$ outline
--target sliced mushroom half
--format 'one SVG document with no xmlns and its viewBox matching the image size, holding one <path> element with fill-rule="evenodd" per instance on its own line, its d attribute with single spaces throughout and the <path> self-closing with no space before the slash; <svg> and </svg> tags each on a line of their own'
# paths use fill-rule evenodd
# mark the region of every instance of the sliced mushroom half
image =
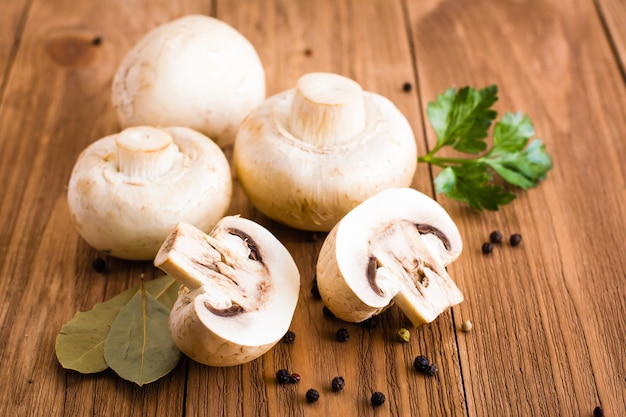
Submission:
<svg viewBox="0 0 626 417">
<path fill-rule="evenodd" d="M 443 207 L 429 197 L 413 189 L 407 188 L 396 188 L 383 191 L 366 200 L 347 214 L 331 231 L 322 246 L 317 265 L 317 281 L 320 293 L 326 305 L 338 318 L 351 322 L 361 322 L 381 312 L 394 303 L 399 307 L 415 326 L 431 322 L 445 310 L 463 300 L 463 295 L 446 271 L 446 266 L 458 257 L 462 250 L 462 241 L 457 227 Z"/>
<path fill-rule="evenodd" d="M 172 309 L 169 322 L 170 332 L 175 343 L 182 352 L 196 361 L 211 366 L 233 366 L 254 360 L 272 348 L 288 330 L 293 316 L 298 298 L 300 277 L 296 264 L 286 248 L 267 230 L 253 221 L 230 215 L 222 219 L 208 235 L 187 223 L 180 223 L 164 242 L 154 261 L 155 265 L 182 283 L 178 298 Z"/>
</svg>

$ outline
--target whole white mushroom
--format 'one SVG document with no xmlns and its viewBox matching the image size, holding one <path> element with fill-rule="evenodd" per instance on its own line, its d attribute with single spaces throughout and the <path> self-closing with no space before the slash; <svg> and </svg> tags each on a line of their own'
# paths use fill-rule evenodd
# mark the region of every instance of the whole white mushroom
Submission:
<svg viewBox="0 0 626 417">
<path fill-rule="evenodd" d="M 239 183 L 252 203 L 266 216 L 295 228 L 316 231 L 328 231 L 350 210 L 373 194 L 390 187 L 408 187 L 411 183 L 417 166 L 417 150 L 413 133 L 408 121 L 391 101 L 375 93 L 363 91 L 360 85 L 351 79 L 333 73 L 308 73 L 299 78 L 296 88 L 272 96 L 247 116 L 239 130 L 233 151 L 233 162 Z"/>
<path fill-rule="evenodd" d="M 180 221 L 185 221 L 205 231 L 209 231 L 224 215 L 229 207 L 232 193 L 232 183 L 230 167 L 222 150 L 206 136 L 189 128 L 177 127 L 159 129 L 145 126 L 139 126 L 126 129 L 119 133 L 99 139 L 86 148 L 77 159 L 69 181 L 67 195 L 70 212 L 79 233 L 92 247 L 116 257 L 133 260 L 152 260 L 173 227 Z"/>
<path fill-rule="evenodd" d="M 192 128 L 208 136 L 222 147 L 232 144 L 243 118 L 265 99 L 265 76 L 263 66 L 253 45 L 235 29 L 224 22 L 211 17 L 200 15 L 188 15 L 160 26 L 147 33 L 125 56 L 114 77 L 112 88 L 112 102 L 116 109 L 122 127 L 141 125 L 160 126 L 183 126 Z"/>
</svg>

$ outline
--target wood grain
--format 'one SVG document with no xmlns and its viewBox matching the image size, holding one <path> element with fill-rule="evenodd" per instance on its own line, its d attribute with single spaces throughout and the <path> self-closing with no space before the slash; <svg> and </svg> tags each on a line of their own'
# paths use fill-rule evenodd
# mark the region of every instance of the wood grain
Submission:
<svg viewBox="0 0 626 417">
<path fill-rule="evenodd" d="M 28 12 L 29 2 L 25 0 L 18 1 L 6 2 L 1 6 L 0 21 L 0 95 L 3 90 L 14 59 L 15 54 L 19 47 L 24 22 Z"/>
<path fill-rule="evenodd" d="M 371 416 L 591 416 L 594 407 L 601 404 L 607 416 L 626 416 L 626 164 L 626 104 L 624 8 L 620 0 L 445 0 L 213 0 L 120 0 L 110 1 L 35 0 L 4 2 L 0 8 L 0 155 L 0 380 L 11 381 L 0 388 L 0 415 L 31 416 L 280 416 L 348 415 Z M 120 129 L 109 98 L 111 78 L 123 56 L 142 35 L 155 26 L 189 13 L 213 14 L 241 31 L 255 45 L 266 69 L 268 96 L 292 87 L 301 74 L 311 71 L 330 71 L 352 77 L 366 89 L 390 98 L 413 126 L 420 154 L 434 145 L 435 136 L 424 116 L 426 104 L 450 86 L 498 84 L 500 93 L 498 111 L 527 111 L 554 160 L 554 169 L 539 187 L 519 194 L 515 202 L 498 212 L 476 212 L 433 192 L 432 177 L 439 172 L 420 164 L 412 186 L 437 198 L 456 221 L 464 238 L 465 252 L 449 269 L 467 299 L 431 324 L 412 331 L 411 341 L 404 345 L 393 340 L 396 329 L 409 325 L 395 307 L 384 313 L 377 328 L 368 329 L 324 316 L 321 302 L 310 293 L 318 252 L 326 235 L 297 231 L 266 219 L 252 207 L 237 184 L 229 212 L 251 218 L 270 229 L 291 252 L 302 274 L 300 299 L 292 325 L 297 342 L 278 345 L 262 358 L 237 368 L 209 368 L 184 358 L 170 375 L 140 389 L 109 371 L 89 376 L 62 369 L 55 358 L 54 342 L 61 325 L 73 316 L 135 284 L 162 274 L 148 262 L 125 262 L 96 253 L 75 232 L 65 200 L 65 189 L 75 158 L 90 142 Z M 520 247 L 501 244 L 487 257 L 479 249 L 493 229 L 524 235 Z M 410 365 L 417 354 L 425 354 L 440 366 L 438 375 L 430 379 L 416 373 Z M 299 385 L 277 386 L 274 373 L 282 367 L 302 375 Z M 375 410 L 368 400 L 374 390 L 385 392 L 387 403 Z M 329 383 L 338 374 L 346 379 L 345 391 L 333 394 Z M 305 402 L 306 389 L 317 388 L 322 396 L 316 404 Z M 97 273 L 90 264 L 97 256 L 106 259 L 107 272 Z M 333 338 L 340 327 L 348 328 L 352 337 L 344 344 Z M 460 332 L 461 323 L 469 318 L 475 325 L 471 333 Z"/>
<path fill-rule="evenodd" d="M 477 327 L 471 336 L 458 339 L 469 415 L 586 415 L 600 401 L 611 416 L 623 414 L 625 401 L 623 344 L 626 339 L 624 322 L 626 253 L 620 241 L 624 233 L 624 165 L 617 155 L 623 155 L 625 143 L 618 133 L 626 117 L 624 84 L 592 2 L 544 1 L 502 2 L 495 8 L 491 2 L 410 2 L 410 11 L 423 101 L 431 99 L 446 86 L 498 84 L 500 91 L 499 111 L 528 111 L 554 159 L 555 168 L 539 188 L 522 194 L 512 206 L 498 213 L 470 214 L 444 199 L 444 204 L 458 221 L 469 247 L 461 261 L 452 267 L 468 300 L 458 308 L 460 317 L 472 318 Z M 522 234 L 525 242 L 520 248 L 500 247 L 488 258 L 479 253 L 479 247 L 493 229 Z M 601 319 L 603 313 L 614 319 Z"/>
<path fill-rule="evenodd" d="M 622 77 L 626 78 L 626 27 L 623 23 L 626 16 L 626 2 L 619 0 L 596 0 L 599 15 L 605 26 L 605 30 L 608 34 L 608 38 L 613 48 L 621 67 Z"/>
</svg>

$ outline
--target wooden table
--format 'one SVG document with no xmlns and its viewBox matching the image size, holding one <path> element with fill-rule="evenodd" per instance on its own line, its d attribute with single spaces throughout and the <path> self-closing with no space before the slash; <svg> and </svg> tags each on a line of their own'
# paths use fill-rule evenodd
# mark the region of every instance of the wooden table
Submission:
<svg viewBox="0 0 626 417">
<path fill-rule="evenodd" d="M 609 417 L 626 416 L 626 162 L 626 3 L 622 0 L 316 0 L 204 0 L 164 1 L 10 0 L 0 6 L 0 416 L 277 416 L 281 415 L 506 416 L 590 416 L 600 404 Z M 383 315 L 379 326 L 369 330 L 324 317 L 321 302 L 310 295 L 316 259 L 324 237 L 284 227 L 257 214 L 237 184 L 229 213 L 250 217 L 273 231 L 291 252 L 301 272 L 301 295 L 291 329 L 298 335 L 294 345 L 281 344 L 253 363 L 229 368 L 207 368 L 184 358 L 169 376 L 140 388 L 108 371 L 90 376 L 64 370 L 56 360 L 54 342 L 61 326 L 73 316 L 141 281 L 162 275 L 148 262 L 129 262 L 106 257 L 107 273 L 101 274 L 92 269 L 92 261 L 100 255 L 79 238 L 70 219 L 65 191 L 72 166 L 81 150 L 94 140 L 120 130 L 110 99 L 111 78 L 122 57 L 143 34 L 157 25 L 191 12 L 216 16 L 234 26 L 254 43 L 266 68 L 268 96 L 293 86 L 299 76 L 312 70 L 341 73 L 393 101 L 408 118 L 414 130 L 420 155 L 434 144 L 434 133 L 424 117 L 426 104 L 448 87 L 499 85 L 498 111 L 527 111 L 554 160 L 554 168 L 539 187 L 525 192 L 498 212 L 478 212 L 442 196 L 436 197 L 457 222 L 464 240 L 464 253 L 448 270 L 465 295 L 465 301 L 428 325 L 413 330 L 409 344 L 395 342 L 392 335 L 406 322 L 394 307 Z M 480 247 L 494 229 L 524 235 L 520 247 L 499 246 L 489 257 L 482 254 Z M 438 374 L 430 379 L 412 370 L 413 357 L 424 353 L 440 366 Z M 412 186 L 433 196 L 432 177 L 438 172 L 421 163 Z M 301 374 L 300 384 L 278 387 L 273 374 L 282 367 Z M 345 344 L 332 340 L 335 329 L 347 325 L 353 337 Z M 328 386 L 335 375 L 345 376 L 346 389 L 338 395 Z M 373 391 L 385 392 L 388 401 L 374 409 L 369 400 Z M 317 404 L 307 404 L 304 392 L 313 386 L 322 394 Z M 472 320 L 475 329 L 464 334 L 459 327 L 464 320 Z M 411 91 L 402 91 L 404 82 L 412 83 Z"/>
</svg>

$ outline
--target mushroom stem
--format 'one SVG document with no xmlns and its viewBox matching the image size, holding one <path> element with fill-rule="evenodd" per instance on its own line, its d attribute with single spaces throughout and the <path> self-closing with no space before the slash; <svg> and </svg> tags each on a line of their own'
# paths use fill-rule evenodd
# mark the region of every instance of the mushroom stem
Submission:
<svg viewBox="0 0 626 417">
<path fill-rule="evenodd" d="M 172 136 L 167 131 L 145 126 L 126 128 L 118 136 L 116 140 L 116 146 L 118 170 L 128 177 L 132 181 L 154 178 L 164 175 L 172 168 L 178 153 L 178 148 L 173 142 Z"/>
<path fill-rule="evenodd" d="M 290 131 L 297 138 L 305 142 L 318 147 L 337 145 L 352 138 L 364 129 L 366 122 L 365 108 L 362 88 L 359 84 L 348 78 L 330 73 L 310 73 L 303 76 L 298 80 L 295 94 L 290 113 Z"/>
</svg>

